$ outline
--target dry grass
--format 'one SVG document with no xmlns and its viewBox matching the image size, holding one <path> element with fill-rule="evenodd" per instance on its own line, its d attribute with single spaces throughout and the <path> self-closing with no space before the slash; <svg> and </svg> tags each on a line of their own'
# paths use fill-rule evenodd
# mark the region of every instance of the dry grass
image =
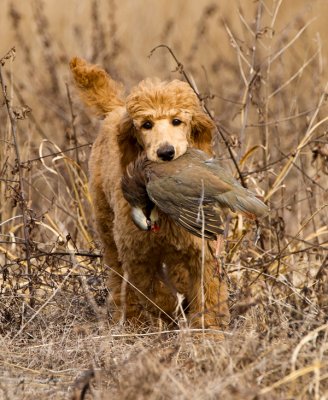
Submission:
<svg viewBox="0 0 328 400">
<path fill-rule="evenodd" d="M 0 399 L 64 398 L 125 399 L 328 399 L 328 227 L 328 114 L 326 1 L 313 1 L 311 8 L 306 1 L 262 1 L 237 4 L 225 1 L 218 6 L 206 0 L 189 7 L 186 2 L 157 2 L 141 1 L 119 3 L 114 1 L 65 2 L 65 11 L 56 3 L 34 0 L 25 8 L 17 1 L 5 0 L 0 13 L 0 34 L 8 40 L 0 43 L 2 87 L 0 98 L 0 333 Z M 130 86 L 146 76 L 153 75 L 171 79 L 184 73 L 197 88 L 205 106 L 216 119 L 219 131 L 215 143 L 217 155 L 228 168 L 236 172 L 232 155 L 244 181 L 267 200 L 271 208 L 270 217 L 262 223 L 259 241 L 254 245 L 255 229 L 241 220 L 233 221 L 224 261 L 230 292 L 232 320 L 224 341 L 218 341 L 214 332 L 199 333 L 186 329 L 170 331 L 161 322 L 139 333 L 131 327 L 112 324 L 105 281 L 109 266 L 103 265 L 100 246 L 92 227 L 91 205 L 87 184 L 87 158 L 99 123 L 85 114 L 70 85 L 67 64 L 72 55 L 82 56 L 107 68 L 110 73 Z M 170 53 L 163 48 L 157 49 L 148 60 L 149 50 L 162 43 L 168 44 L 183 65 L 178 68 Z M 150 17 L 142 23 L 142 13 Z M 8 104 L 3 93 L 6 86 Z"/>
</svg>

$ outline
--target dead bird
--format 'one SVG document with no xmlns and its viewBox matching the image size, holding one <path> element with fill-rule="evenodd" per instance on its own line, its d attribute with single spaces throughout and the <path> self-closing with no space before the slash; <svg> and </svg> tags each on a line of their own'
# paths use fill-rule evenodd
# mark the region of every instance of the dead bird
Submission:
<svg viewBox="0 0 328 400">
<path fill-rule="evenodd" d="M 240 213 L 251 219 L 255 219 L 268 213 L 269 209 L 255 194 L 241 185 L 231 174 L 221 167 L 218 161 L 201 150 L 190 148 L 186 153 L 174 160 L 160 163 L 150 161 L 143 155 L 129 165 L 121 181 L 121 185 L 124 197 L 132 207 L 132 218 L 134 222 L 140 229 L 156 231 L 159 229 L 157 208 L 178 224 L 194 235 L 215 241 L 218 236 L 224 234 L 224 224 L 230 212 Z"/>
</svg>

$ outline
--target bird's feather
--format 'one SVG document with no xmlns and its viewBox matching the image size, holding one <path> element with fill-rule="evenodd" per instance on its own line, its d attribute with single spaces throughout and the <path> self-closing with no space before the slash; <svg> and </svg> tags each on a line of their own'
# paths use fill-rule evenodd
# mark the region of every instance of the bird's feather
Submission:
<svg viewBox="0 0 328 400">
<path fill-rule="evenodd" d="M 149 161 L 144 157 L 140 157 L 137 161 L 130 165 L 122 180 L 122 188 L 126 199 L 134 206 L 143 204 L 142 208 L 145 209 L 145 204 L 150 209 L 149 204 L 155 205 L 178 224 L 196 236 L 202 236 L 202 231 L 206 239 L 215 239 L 217 235 L 223 233 L 222 225 L 228 211 L 239 212 L 250 218 L 255 218 L 263 215 L 268 212 L 268 207 L 250 191 L 242 186 L 231 174 L 221 167 L 218 161 L 210 157 L 202 151 L 190 148 L 184 155 L 170 162 L 158 163 Z"/>
</svg>

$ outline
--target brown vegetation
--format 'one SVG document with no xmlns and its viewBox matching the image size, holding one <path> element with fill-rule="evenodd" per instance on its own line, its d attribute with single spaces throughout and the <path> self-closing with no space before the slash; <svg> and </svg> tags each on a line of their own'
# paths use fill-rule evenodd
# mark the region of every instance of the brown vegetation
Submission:
<svg viewBox="0 0 328 400">
<path fill-rule="evenodd" d="M 84 2 L 49 2 L 35 0 L 23 8 L 21 2 L 5 0 L 0 13 L 0 47 L 1 71 L 0 120 L 0 331 L 1 343 L 0 366 L 0 399 L 58 398 L 195 399 L 227 398 L 236 399 L 323 399 L 328 397 L 327 311 L 328 301 L 328 226 L 327 44 L 326 1 L 265 1 L 215 4 L 205 0 L 192 6 L 190 2 L 174 2 L 170 8 L 165 1 L 110 2 L 92 0 Z M 164 324 L 141 333 L 112 322 L 106 306 L 108 291 L 105 282 L 110 267 L 102 262 L 102 250 L 94 234 L 87 180 L 87 163 L 90 147 L 96 135 L 98 122 L 85 114 L 69 82 L 68 61 L 73 55 L 79 55 L 103 66 L 116 78 L 130 86 L 147 76 L 187 79 L 198 91 L 206 108 L 214 118 L 218 128 L 214 149 L 225 165 L 270 204 L 271 212 L 255 244 L 256 230 L 240 219 L 233 222 L 223 261 L 230 288 L 231 323 L 224 342 L 217 342 L 212 332 L 195 333 L 181 324 L 181 331 L 169 332 Z M 149 50 L 162 43 L 168 44 L 182 64 L 178 64 L 166 48 L 158 48 L 148 60 Z"/>
</svg>

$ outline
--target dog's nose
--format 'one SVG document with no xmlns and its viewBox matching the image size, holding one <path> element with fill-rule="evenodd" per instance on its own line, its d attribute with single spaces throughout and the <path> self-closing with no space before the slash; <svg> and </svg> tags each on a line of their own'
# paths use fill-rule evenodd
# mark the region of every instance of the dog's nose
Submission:
<svg viewBox="0 0 328 400">
<path fill-rule="evenodd" d="M 173 146 L 168 144 L 161 146 L 157 151 L 157 155 L 161 160 L 165 161 L 169 161 L 173 159 L 175 154 L 175 150 Z"/>
</svg>

